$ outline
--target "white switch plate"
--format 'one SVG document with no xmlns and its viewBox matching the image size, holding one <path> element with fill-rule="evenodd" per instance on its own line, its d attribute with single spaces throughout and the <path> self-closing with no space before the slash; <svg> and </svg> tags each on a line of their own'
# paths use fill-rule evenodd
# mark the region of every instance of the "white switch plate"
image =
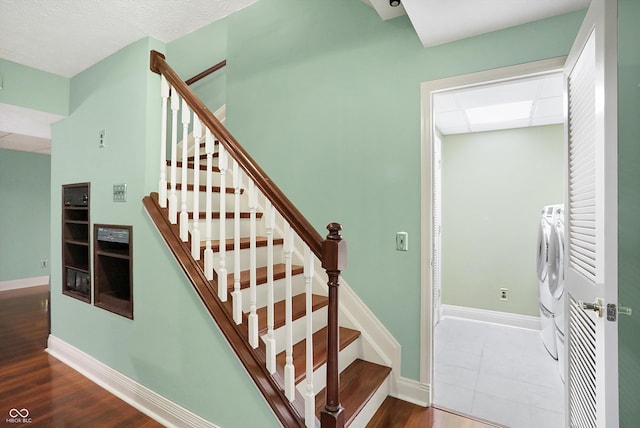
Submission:
<svg viewBox="0 0 640 428">
<path fill-rule="evenodd" d="M 408 251 L 408 233 L 406 232 L 397 232 L 396 237 L 396 247 L 397 251 Z"/>
<path fill-rule="evenodd" d="M 125 184 L 119 184 L 117 185 L 113 185 L 113 201 L 116 202 L 126 202 L 127 192 L 127 185 Z"/>
<path fill-rule="evenodd" d="M 104 148 L 106 144 L 106 140 L 105 142 L 106 136 L 106 132 L 105 130 L 101 130 L 100 132 L 99 130 L 99 148 Z"/>
</svg>

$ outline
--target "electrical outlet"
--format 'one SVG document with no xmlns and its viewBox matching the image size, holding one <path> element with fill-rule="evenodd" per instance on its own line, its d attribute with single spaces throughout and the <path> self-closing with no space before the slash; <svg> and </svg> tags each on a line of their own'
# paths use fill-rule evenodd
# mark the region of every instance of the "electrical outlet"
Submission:
<svg viewBox="0 0 640 428">
<path fill-rule="evenodd" d="M 104 148 L 106 144 L 106 132 L 105 130 L 101 130 L 100 132 L 99 130 L 99 148 Z"/>
<path fill-rule="evenodd" d="M 500 288 L 500 300 L 505 301 L 509 300 L 508 299 L 508 289 L 506 288 Z"/>
<path fill-rule="evenodd" d="M 397 232 L 396 237 L 396 247 L 397 251 L 408 251 L 408 233 L 406 232 Z"/>
<path fill-rule="evenodd" d="M 40 264 L 41 268 L 46 268 L 48 265 L 48 260 L 44 259 L 42 260 L 41 260 Z"/>
</svg>

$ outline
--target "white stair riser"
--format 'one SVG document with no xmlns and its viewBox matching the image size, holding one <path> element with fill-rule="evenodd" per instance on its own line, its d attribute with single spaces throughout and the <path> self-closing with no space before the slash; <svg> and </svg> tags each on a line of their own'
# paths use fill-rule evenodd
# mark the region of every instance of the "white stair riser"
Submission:
<svg viewBox="0 0 640 428">
<path fill-rule="evenodd" d="M 358 358 L 361 358 L 361 339 L 359 336 L 357 339 L 339 353 L 339 363 L 338 370 L 341 372 Z M 313 381 L 314 395 L 319 393 L 326 385 L 326 363 L 319 367 L 314 372 Z M 305 378 L 295 386 L 302 395 L 306 394 L 307 383 Z"/>
<path fill-rule="evenodd" d="M 240 237 L 246 237 L 250 236 L 250 219 L 240 218 Z M 225 221 L 225 239 L 234 239 L 234 219 L 227 218 Z M 211 235 L 210 239 L 218 240 L 220 235 L 220 219 L 212 219 L 211 228 Z M 206 241 L 207 237 L 206 230 L 207 232 L 206 221 L 207 220 L 201 219 L 197 221 L 200 234 L 200 241 Z M 256 220 L 256 226 L 257 236 L 266 236 L 266 232 L 264 230 L 264 223 L 260 220 Z M 189 230 L 192 231 L 194 227 L 195 220 L 189 220 Z"/>
<path fill-rule="evenodd" d="M 286 288 L 286 278 L 274 281 L 274 302 L 285 300 Z M 266 307 L 267 305 L 267 294 L 268 288 L 266 283 L 256 287 L 256 296 L 257 308 Z M 305 280 L 303 274 L 292 276 L 292 293 L 294 296 L 302 293 L 305 291 Z M 250 308 L 250 288 L 248 287 L 245 289 L 241 290 L 243 307 L 243 312 L 249 312 Z"/>
<path fill-rule="evenodd" d="M 306 335 L 306 316 L 298 319 L 293 322 L 292 335 L 294 344 L 304 339 Z M 314 333 L 327 325 L 327 308 L 326 306 L 313 312 L 313 331 Z M 274 335 L 276 340 L 276 354 L 282 352 L 286 347 L 286 326 L 282 326 L 274 331 Z"/>
<path fill-rule="evenodd" d="M 218 186 L 220 182 L 220 172 L 212 172 L 212 186 Z M 199 185 L 206 185 L 206 170 L 199 170 Z M 226 187 L 233 187 L 232 174 L 228 169 L 226 177 Z M 188 167 L 187 172 L 187 184 L 193 184 L 193 169 Z M 177 174 L 176 173 L 177 183 L 181 183 L 181 166 L 176 168 Z M 170 174 L 171 168 L 167 166 L 166 174 L 167 178 L 167 182 L 170 183 Z M 171 188 L 169 183 L 168 188 L 169 190 Z"/>
<path fill-rule="evenodd" d="M 240 270 L 242 271 L 250 269 L 251 265 L 250 254 L 250 248 L 240 249 Z M 267 262 L 267 247 L 256 247 L 256 267 L 266 266 Z M 234 261 L 234 250 L 227 250 L 225 256 L 225 265 L 228 273 L 233 273 L 235 268 Z M 281 245 L 274 246 L 274 263 L 284 263 L 283 246 Z M 217 271 L 219 264 L 220 257 L 218 252 L 214 252 L 212 257 L 214 269 Z"/>
<path fill-rule="evenodd" d="M 235 195 L 231 193 L 225 193 L 225 208 L 226 212 L 234 212 L 235 206 Z M 216 192 L 212 192 L 211 197 L 212 207 L 212 211 L 216 212 L 220 210 L 220 194 Z M 206 192 L 202 191 L 198 192 L 199 210 L 200 212 L 204 212 L 206 208 Z M 187 212 L 193 212 L 193 203 L 195 192 L 191 191 L 186 191 L 187 197 Z M 248 202 L 247 198 L 243 198 L 241 194 L 239 201 L 240 203 L 240 212 L 249 212 Z M 182 199 L 182 191 L 177 189 L 178 212 L 180 212 Z"/>
</svg>

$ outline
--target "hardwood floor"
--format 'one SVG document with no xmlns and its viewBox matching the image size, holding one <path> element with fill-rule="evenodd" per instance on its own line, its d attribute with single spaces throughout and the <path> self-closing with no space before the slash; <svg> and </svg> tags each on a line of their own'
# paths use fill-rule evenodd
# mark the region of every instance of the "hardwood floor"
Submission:
<svg viewBox="0 0 640 428">
<path fill-rule="evenodd" d="M 100 387 L 77 372 L 45 353 L 48 331 L 48 286 L 0 292 L 0 426 L 61 427 L 161 427 L 161 425 Z M 28 412 L 29 423 L 16 423 L 15 418 L 22 418 Z"/>
<path fill-rule="evenodd" d="M 415 428 L 487 428 L 496 426 L 475 420 L 466 418 L 446 411 L 431 407 L 427 408 L 419 406 L 388 396 L 382 405 L 368 424 L 366 428 L 391 428 L 389 427 Z"/>
</svg>

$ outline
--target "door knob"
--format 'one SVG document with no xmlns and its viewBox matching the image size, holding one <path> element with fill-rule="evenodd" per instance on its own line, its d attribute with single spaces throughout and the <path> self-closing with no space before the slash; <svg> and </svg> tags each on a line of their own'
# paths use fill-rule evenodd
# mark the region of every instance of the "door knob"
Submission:
<svg viewBox="0 0 640 428">
<path fill-rule="evenodd" d="M 593 303 L 581 302 L 580 301 L 580 306 L 585 310 L 592 310 L 598 313 L 598 317 L 602 317 L 603 315 L 603 305 L 599 300 Z"/>
</svg>

